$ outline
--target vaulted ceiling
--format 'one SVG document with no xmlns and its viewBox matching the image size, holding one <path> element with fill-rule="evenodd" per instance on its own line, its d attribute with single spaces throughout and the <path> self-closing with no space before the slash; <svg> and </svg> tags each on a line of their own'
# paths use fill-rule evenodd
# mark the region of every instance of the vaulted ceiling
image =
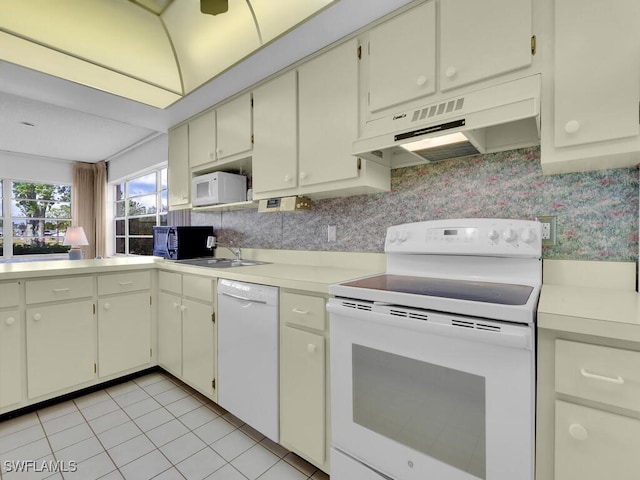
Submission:
<svg viewBox="0 0 640 480">
<path fill-rule="evenodd" d="M 198 0 L 0 0 L 0 177 L 3 159 L 16 153 L 56 159 L 94 162 L 112 158 L 131 147 L 166 132 L 168 128 L 225 99 L 408 3 L 413 0 L 229 0 L 229 11 L 215 16 L 201 13 Z"/>
</svg>

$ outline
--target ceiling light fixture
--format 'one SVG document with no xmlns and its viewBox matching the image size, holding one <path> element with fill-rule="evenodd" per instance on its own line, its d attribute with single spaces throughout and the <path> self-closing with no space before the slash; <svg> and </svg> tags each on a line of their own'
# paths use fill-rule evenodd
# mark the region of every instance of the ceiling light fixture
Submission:
<svg viewBox="0 0 640 480">
<path fill-rule="evenodd" d="M 35 124 L 29 123 L 31 122 L 22 121 L 18 123 L 22 124 L 21 125 L 29 127 L 35 127 Z"/>
<path fill-rule="evenodd" d="M 200 0 L 200 9 L 201 13 L 213 15 L 224 13 L 228 11 L 228 0 Z"/>
</svg>

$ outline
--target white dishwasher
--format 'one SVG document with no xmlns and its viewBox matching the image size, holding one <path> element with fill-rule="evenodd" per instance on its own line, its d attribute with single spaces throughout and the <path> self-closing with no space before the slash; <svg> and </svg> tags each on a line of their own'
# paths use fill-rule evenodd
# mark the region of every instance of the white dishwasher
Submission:
<svg viewBox="0 0 640 480">
<path fill-rule="evenodd" d="M 278 287 L 218 279 L 218 404 L 275 442 L 279 442 L 279 343 L 278 310 Z"/>
</svg>

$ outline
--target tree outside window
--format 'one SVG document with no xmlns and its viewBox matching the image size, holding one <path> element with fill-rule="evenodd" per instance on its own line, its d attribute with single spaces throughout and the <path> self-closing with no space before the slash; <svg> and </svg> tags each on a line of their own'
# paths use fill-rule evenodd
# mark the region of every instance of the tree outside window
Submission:
<svg viewBox="0 0 640 480">
<path fill-rule="evenodd" d="M 71 224 L 71 185 L 45 184 L 13 181 L 12 186 L 12 200 L 11 209 L 13 241 L 13 255 L 65 253 L 71 247 L 62 245 L 66 230 Z"/>
</svg>

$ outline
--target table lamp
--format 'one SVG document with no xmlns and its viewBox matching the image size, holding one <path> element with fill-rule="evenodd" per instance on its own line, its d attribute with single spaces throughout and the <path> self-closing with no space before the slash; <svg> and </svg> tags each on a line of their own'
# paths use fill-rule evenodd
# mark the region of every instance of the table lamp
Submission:
<svg viewBox="0 0 640 480">
<path fill-rule="evenodd" d="M 70 245 L 71 249 L 69 251 L 69 260 L 79 260 L 83 259 L 83 253 L 79 246 L 89 245 L 87 238 L 83 229 L 80 225 L 76 227 L 68 227 L 66 231 L 65 236 L 63 241 L 63 245 Z"/>
</svg>

